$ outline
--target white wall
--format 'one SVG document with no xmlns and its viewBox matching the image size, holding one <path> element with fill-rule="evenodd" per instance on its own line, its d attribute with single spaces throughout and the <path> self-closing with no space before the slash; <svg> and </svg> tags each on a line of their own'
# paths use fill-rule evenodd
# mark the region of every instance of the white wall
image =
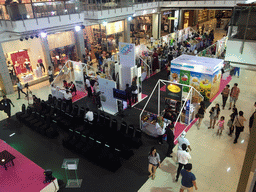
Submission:
<svg viewBox="0 0 256 192">
<path fill-rule="evenodd" d="M 36 69 L 36 66 L 39 55 L 43 61 L 45 67 L 46 67 L 45 63 L 44 56 L 41 44 L 41 40 L 39 38 L 37 39 L 32 39 L 21 41 L 19 40 L 2 43 L 2 47 L 5 54 L 8 53 L 12 52 L 16 52 L 20 50 L 27 49 L 28 49 L 28 53 L 33 70 L 34 69 Z M 11 57 L 7 59 L 10 59 L 11 61 Z"/>
<path fill-rule="evenodd" d="M 227 43 L 226 53 L 225 60 L 228 61 L 242 63 L 251 64 L 256 65 L 256 41 L 254 42 L 245 42 L 244 45 L 243 53 L 241 55 L 240 50 L 242 43 L 242 41 L 240 40 L 228 40 Z"/>
</svg>

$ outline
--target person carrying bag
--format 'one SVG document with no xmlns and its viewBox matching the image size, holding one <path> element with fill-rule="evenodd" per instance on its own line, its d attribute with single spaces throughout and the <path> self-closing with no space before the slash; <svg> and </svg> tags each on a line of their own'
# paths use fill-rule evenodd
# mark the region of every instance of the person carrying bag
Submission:
<svg viewBox="0 0 256 192">
<path fill-rule="evenodd" d="M 243 116 L 243 111 L 239 111 L 239 116 L 237 117 L 236 118 L 233 125 L 235 126 L 236 130 L 235 134 L 236 136 L 234 142 L 234 144 L 236 144 L 241 132 L 245 131 L 244 130 L 244 121 L 246 121 L 246 120 Z"/>
</svg>

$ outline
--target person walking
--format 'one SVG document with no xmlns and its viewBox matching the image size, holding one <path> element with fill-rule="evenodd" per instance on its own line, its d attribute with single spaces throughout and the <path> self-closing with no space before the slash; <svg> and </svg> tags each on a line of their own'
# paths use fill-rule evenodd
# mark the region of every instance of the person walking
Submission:
<svg viewBox="0 0 256 192">
<path fill-rule="evenodd" d="M 48 68 L 48 73 L 50 85 L 53 81 L 53 73 L 52 68 L 50 65 Z"/>
<path fill-rule="evenodd" d="M 223 103 L 222 107 L 223 105 L 223 110 L 224 110 L 226 103 L 227 100 L 230 93 L 230 89 L 228 88 L 231 86 L 227 85 L 226 86 L 223 90 L 221 94 L 222 94 L 222 99 Z"/>
<path fill-rule="evenodd" d="M 205 109 L 205 105 L 203 101 L 201 101 L 200 104 L 198 112 L 199 123 L 198 121 L 197 128 L 199 129 L 201 125 L 201 123 L 204 117 Z"/>
<path fill-rule="evenodd" d="M 126 99 L 128 103 L 127 102 L 127 107 L 129 102 L 129 108 L 131 108 L 132 104 L 132 100 L 131 102 L 132 98 L 132 88 L 128 85 L 130 84 L 126 84 L 126 90 L 125 88 L 126 96 L 127 99 Z"/>
<path fill-rule="evenodd" d="M 155 126 L 155 127 L 157 131 L 158 137 L 158 141 L 160 145 L 163 144 L 163 136 L 165 132 L 166 127 L 166 123 L 164 122 L 163 117 L 159 116 L 157 118 L 157 122 Z"/>
<path fill-rule="evenodd" d="M 178 145 L 178 150 L 182 150 L 182 145 L 185 144 L 186 144 L 189 150 L 192 151 L 192 149 L 191 149 L 189 140 L 186 138 L 185 139 L 186 133 L 184 130 L 178 138 L 177 137 Z"/>
<path fill-rule="evenodd" d="M 234 142 L 232 143 L 236 144 L 241 132 L 245 131 L 244 130 L 244 121 L 246 121 L 246 120 L 243 116 L 243 111 L 239 111 L 239 116 L 236 117 L 233 124 L 234 125 L 236 129 L 235 136 L 236 136 Z"/>
<path fill-rule="evenodd" d="M 187 146 L 186 144 L 182 144 L 182 150 L 178 150 L 177 155 L 177 160 L 179 164 L 177 171 L 176 180 L 175 180 L 177 183 L 182 167 L 183 169 L 184 164 L 185 166 L 191 158 L 190 154 L 187 151 Z"/>
<path fill-rule="evenodd" d="M 216 106 L 211 108 L 210 113 L 209 111 L 210 115 L 210 127 L 207 128 L 210 129 L 212 128 L 213 130 L 216 123 L 216 119 L 217 120 L 220 113 L 220 109 L 219 104 L 216 104 Z"/>
<path fill-rule="evenodd" d="M 91 97 L 92 95 L 91 84 L 89 78 L 87 77 L 85 81 L 87 91 L 88 95 L 86 96 Z"/>
<path fill-rule="evenodd" d="M 64 92 L 64 98 L 67 104 L 68 107 L 69 105 L 69 112 L 73 111 L 72 110 L 72 95 L 70 91 L 69 90 L 66 90 L 65 94 Z"/>
<path fill-rule="evenodd" d="M 222 116 L 221 117 L 217 124 L 218 126 L 217 135 L 221 135 L 224 128 L 225 118 L 226 117 Z"/>
<path fill-rule="evenodd" d="M 237 75 L 238 79 L 240 75 L 240 67 L 235 67 L 234 70 L 234 75 L 235 77 L 237 73 Z"/>
<path fill-rule="evenodd" d="M 15 107 L 11 100 L 10 99 L 5 96 L 7 95 L 4 95 L 2 100 L 0 101 L 0 105 L 1 103 L 4 107 L 4 111 L 7 115 L 9 120 L 11 117 L 11 104 L 14 108 Z"/>
<path fill-rule="evenodd" d="M 22 92 L 25 96 L 26 98 L 27 96 L 27 94 L 22 90 L 23 88 L 21 83 L 18 77 L 17 80 L 17 86 L 18 96 L 17 100 L 21 99 L 20 98 L 20 92 Z"/>
<path fill-rule="evenodd" d="M 135 76 L 132 81 L 132 87 L 131 85 L 132 95 L 132 102 L 135 103 L 138 101 L 138 91 L 137 80 L 137 76 Z"/>
<path fill-rule="evenodd" d="M 160 158 L 159 154 L 157 152 L 155 147 L 152 147 L 150 152 L 148 156 L 149 164 L 148 168 L 149 174 L 150 172 L 149 179 L 151 176 L 153 181 L 155 178 L 155 174 L 157 166 L 160 168 L 161 167 Z"/>
<path fill-rule="evenodd" d="M 254 117 L 256 113 L 256 102 L 255 102 L 253 107 L 251 113 L 252 114 L 249 120 L 249 130 L 251 134 L 251 129 L 253 125 L 254 119 Z"/>
<path fill-rule="evenodd" d="M 229 128 L 229 134 L 228 135 L 232 137 L 232 134 L 234 130 L 234 126 L 233 125 L 234 121 L 238 114 L 238 112 L 237 108 L 234 107 L 233 110 L 233 112 L 230 116 L 230 123 L 228 123 L 229 125 L 228 124 Z"/>
<path fill-rule="evenodd" d="M 235 107 L 236 102 L 238 99 L 238 97 L 240 92 L 240 88 L 239 90 L 238 85 L 239 84 L 235 83 L 231 90 L 230 97 L 230 104 L 229 111 L 231 109 L 232 105 L 233 102 L 233 107 Z"/>
<path fill-rule="evenodd" d="M 184 190 L 188 190 L 186 191 L 191 192 L 193 191 L 193 185 L 197 191 L 198 188 L 196 183 L 196 179 L 195 175 L 191 172 L 192 168 L 192 165 L 193 164 L 189 163 L 184 166 L 184 169 L 181 170 L 181 174 L 182 176 L 180 192 L 184 192 Z"/>
<path fill-rule="evenodd" d="M 173 132 L 174 128 L 174 124 L 172 123 L 173 124 L 169 124 L 166 129 L 167 140 L 168 146 L 167 155 L 165 156 L 170 157 L 172 157 L 173 149 L 175 145 L 174 143 L 174 139 L 175 137 Z"/>
</svg>

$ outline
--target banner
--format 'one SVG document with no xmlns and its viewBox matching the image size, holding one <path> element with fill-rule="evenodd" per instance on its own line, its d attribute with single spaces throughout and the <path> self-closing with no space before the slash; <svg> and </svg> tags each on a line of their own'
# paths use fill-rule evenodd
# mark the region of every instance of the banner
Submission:
<svg viewBox="0 0 256 192">
<path fill-rule="evenodd" d="M 75 83 L 77 91 L 85 92 L 85 87 L 83 73 L 83 67 L 82 63 L 78 62 L 73 62 L 74 75 Z"/>
<path fill-rule="evenodd" d="M 98 76 L 99 89 L 101 92 L 102 96 L 106 98 L 105 102 L 101 101 L 102 107 L 104 111 L 113 115 L 117 113 L 118 112 L 118 108 L 117 101 L 114 97 L 113 92 L 113 88 L 117 89 L 116 88 L 116 82 L 114 81 L 101 78 Z"/>
<path fill-rule="evenodd" d="M 187 126 L 190 122 L 190 100 L 187 100 L 186 106 L 185 119 L 185 124 L 187 124 Z"/>
<path fill-rule="evenodd" d="M 177 101 L 181 101 L 182 99 L 182 85 L 170 84 L 166 86 L 166 97 Z"/>
<path fill-rule="evenodd" d="M 11 54 L 11 59 L 14 66 L 14 67 L 16 74 L 17 75 L 22 73 L 26 73 L 27 71 L 24 65 L 24 63 L 26 60 L 26 58 L 29 62 L 30 61 L 29 58 L 27 51 L 20 51 L 22 52 L 18 52 Z M 30 67 L 32 71 L 31 64 L 30 66 Z M 17 65 L 16 63 L 17 60 Z"/>
<path fill-rule="evenodd" d="M 124 67 L 134 67 L 135 65 L 135 44 L 126 43 L 120 42 L 119 45 L 119 53 L 120 61 L 120 65 Z"/>
</svg>

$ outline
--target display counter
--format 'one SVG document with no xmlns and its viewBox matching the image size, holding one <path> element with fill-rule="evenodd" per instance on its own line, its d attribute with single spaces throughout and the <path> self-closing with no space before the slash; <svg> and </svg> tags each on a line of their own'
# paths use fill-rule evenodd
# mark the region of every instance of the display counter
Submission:
<svg viewBox="0 0 256 192">
<path fill-rule="evenodd" d="M 26 83 L 32 80 L 34 80 L 34 78 L 32 74 L 29 74 L 21 77 L 21 81 L 24 83 Z"/>
<path fill-rule="evenodd" d="M 154 137 L 158 137 L 157 130 L 155 126 L 156 126 L 156 117 L 154 116 L 146 115 L 144 116 L 143 116 L 141 120 L 142 120 L 142 131 L 148 135 Z"/>
<path fill-rule="evenodd" d="M 59 90 L 55 88 L 52 88 L 51 90 L 52 96 L 57 98 L 57 99 L 61 98 L 59 99 L 63 99 L 64 97 L 65 90 L 60 90 L 62 89 Z"/>
</svg>

